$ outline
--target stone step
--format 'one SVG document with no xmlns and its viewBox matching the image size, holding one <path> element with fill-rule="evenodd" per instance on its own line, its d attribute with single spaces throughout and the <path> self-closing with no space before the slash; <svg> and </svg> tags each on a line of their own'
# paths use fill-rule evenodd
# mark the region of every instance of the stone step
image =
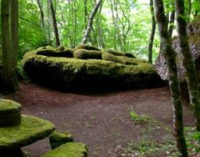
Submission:
<svg viewBox="0 0 200 157">
<path fill-rule="evenodd" d="M 69 142 L 73 142 L 74 140 L 72 136 L 72 134 L 65 132 L 61 132 L 55 131 L 50 135 L 49 139 L 50 143 L 52 149 L 54 149 L 64 144 Z"/>
<path fill-rule="evenodd" d="M 48 152 L 41 156 L 42 157 L 87 157 L 87 154 L 88 150 L 86 145 L 85 144 L 79 143 L 73 142 L 75 143 L 70 142 L 68 143 L 67 143 L 58 147 L 55 149 Z"/>
<path fill-rule="evenodd" d="M 18 103 L 10 100 L 0 99 L 0 127 L 4 127 L 13 126 L 19 125 L 21 121 L 21 105 Z"/>
</svg>

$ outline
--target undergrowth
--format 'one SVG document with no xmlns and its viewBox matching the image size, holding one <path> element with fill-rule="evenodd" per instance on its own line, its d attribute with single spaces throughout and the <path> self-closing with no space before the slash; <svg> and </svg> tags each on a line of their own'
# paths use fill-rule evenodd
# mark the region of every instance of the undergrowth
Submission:
<svg viewBox="0 0 200 157">
<path fill-rule="evenodd" d="M 179 155 L 178 151 L 176 147 L 175 139 L 171 138 L 170 138 L 172 134 L 172 130 L 160 122 L 152 118 L 151 116 L 147 115 L 140 115 L 135 112 L 134 109 L 131 109 L 129 115 L 131 119 L 134 123 L 135 125 L 139 125 L 146 124 L 146 128 L 145 126 L 142 133 L 142 140 L 138 143 L 130 142 L 126 148 L 122 148 L 119 144 L 116 148 L 116 152 L 118 155 L 118 157 L 144 157 L 154 155 L 159 155 L 163 156 L 164 155 L 167 157 L 178 157 Z M 185 133 L 188 150 L 189 156 L 194 157 L 200 157 L 200 142 L 199 144 L 200 137 L 200 133 L 196 132 L 195 128 L 189 127 L 185 127 L 184 129 Z M 163 128 L 168 134 L 165 139 L 166 140 L 159 141 L 161 142 L 151 140 L 149 137 L 156 129 L 157 128 Z"/>
</svg>

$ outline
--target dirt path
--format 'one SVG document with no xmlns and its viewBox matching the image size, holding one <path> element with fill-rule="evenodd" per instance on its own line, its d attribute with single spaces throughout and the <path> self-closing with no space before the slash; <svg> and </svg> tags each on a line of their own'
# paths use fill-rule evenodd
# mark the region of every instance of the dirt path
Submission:
<svg viewBox="0 0 200 157">
<path fill-rule="evenodd" d="M 20 102 L 23 106 L 23 113 L 29 114 L 48 119 L 54 123 L 59 131 L 69 131 L 74 135 L 75 141 L 83 142 L 89 146 L 89 157 L 117 157 L 116 148 L 119 145 L 126 147 L 127 143 L 132 142 L 136 143 L 141 140 L 142 136 L 143 126 L 134 125 L 129 116 L 130 109 L 133 108 L 138 114 L 147 114 L 166 125 L 167 126 L 171 126 L 172 122 L 172 107 L 170 101 L 169 93 L 166 87 L 162 88 L 132 91 L 125 91 L 108 94 L 90 95 L 85 95 L 59 92 L 43 88 L 33 84 L 21 83 L 19 92 L 6 97 Z M 49 149 L 48 138 L 25 148 L 24 149 L 30 152 L 34 157 L 38 157 Z M 151 134 L 151 138 L 156 141 L 160 141 L 164 140 L 168 133 L 162 128 L 160 128 Z M 192 125 L 193 123 L 192 112 L 187 109 L 185 112 L 185 121 L 186 125 Z"/>
</svg>

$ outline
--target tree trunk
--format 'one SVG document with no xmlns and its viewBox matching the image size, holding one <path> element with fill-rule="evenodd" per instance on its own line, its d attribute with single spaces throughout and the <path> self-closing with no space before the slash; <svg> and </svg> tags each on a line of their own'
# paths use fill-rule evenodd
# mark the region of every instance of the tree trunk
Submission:
<svg viewBox="0 0 200 157">
<path fill-rule="evenodd" d="M 41 20 L 42 28 L 45 29 L 44 15 L 44 13 L 42 5 L 40 0 L 36 0 L 40 11 Z"/>
<path fill-rule="evenodd" d="M 186 79 L 189 91 L 190 97 L 190 102 L 193 106 L 194 104 L 194 110 L 195 114 L 194 115 L 196 119 L 196 128 L 199 132 L 200 130 L 200 94 L 198 84 L 197 72 L 196 71 L 194 61 L 192 60 L 192 56 L 189 47 L 188 38 L 186 30 L 186 22 L 183 17 L 185 17 L 184 8 L 184 1 L 182 0 L 175 0 L 176 11 L 177 17 L 177 24 L 178 34 L 180 45 L 181 51 L 183 55 L 183 65 L 186 71 Z"/>
<path fill-rule="evenodd" d="M 152 63 L 152 59 L 153 47 L 154 38 L 156 29 L 156 24 L 154 12 L 153 1 L 154 0 L 150 0 L 150 8 L 152 19 L 151 23 L 152 21 L 152 26 L 150 38 L 148 48 L 148 59 L 149 63 Z"/>
<path fill-rule="evenodd" d="M 175 14 L 175 10 L 171 12 L 169 24 L 169 28 L 168 33 L 169 31 L 169 36 L 171 39 L 173 32 L 174 26 Z"/>
<path fill-rule="evenodd" d="M 18 83 L 16 75 L 17 75 L 17 67 L 18 51 L 18 0 L 11 0 L 10 7 L 10 11 L 11 15 L 10 20 L 10 25 L 11 29 L 10 27 L 11 35 L 10 34 L 11 40 L 10 39 L 11 44 L 11 48 L 12 62 L 13 65 L 12 65 L 14 73 L 13 80 L 14 78 L 15 85 L 16 90 L 18 90 Z"/>
<path fill-rule="evenodd" d="M 58 30 L 56 18 L 56 13 L 53 5 L 53 1 L 51 0 L 49 0 L 50 7 L 51 11 L 53 24 L 54 32 L 56 40 L 56 46 L 60 46 L 60 40 Z"/>
<path fill-rule="evenodd" d="M 170 90 L 174 106 L 174 114 L 173 112 L 174 118 L 174 123 L 175 135 L 177 146 L 178 149 L 180 153 L 180 157 L 188 157 L 186 142 L 185 140 L 183 126 L 183 113 L 181 96 L 180 89 L 179 80 L 178 82 L 177 68 L 175 58 L 175 52 L 172 48 L 172 45 L 171 40 L 169 37 L 167 23 L 166 17 L 164 13 L 164 9 L 163 2 L 162 0 L 154 0 L 155 12 L 156 18 L 157 20 L 160 37 L 161 42 L 162 46 L 162 51 L 166 59 L 169 72 L 169 82 Z"/>
<path fill-rule="evenodd" d="M 92 28 L 93 22 L 93 20 L 102 2 L 102 0 L 98 0 L 98 1 L 95 6 L 89 17 L 89 19 L 88 23 L 87 28 L 84 35 L 81 43 L 84 44 L 86 44 L 88 40 L 88 38 L 90 34 Z"/>
<path fill-rule="evenodd" d="M 18 31 L 17 32 L 18 22 L 18 15 L 17 17 L 18 11 L 18 1 L 16 0 L 2 0 L 1 3 L 2 10 L 1 17 L 2 15 L 1 23 L 2 41 L 3 61 L 3 70 L 2 74 L 3 84 L 3 92 L 6 93 L 14 92 L 18 90 L 18 83 L 16 75 L 17 52 L 17 45 L 18 35 L 17 37 Z M 11 23 L 11 28 L 10 25 L 9 20 Z"/>
</svg>

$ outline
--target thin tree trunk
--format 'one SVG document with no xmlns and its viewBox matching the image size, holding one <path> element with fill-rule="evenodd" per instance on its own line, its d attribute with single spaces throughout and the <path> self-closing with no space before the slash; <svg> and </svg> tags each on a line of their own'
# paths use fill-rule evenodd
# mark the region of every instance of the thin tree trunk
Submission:
<svg viewBox="0 0 200 157">
<path fill-rule="evenodd" d="M 44 17 L 44 13 L 42 5 L 40 0 L 36 0 L 40 11 L 41 21 L 42 27 L 44 30 L 45 26 Z"/>
<path fill-rule="evenodd" d="M 192 59 L 192 57 L 189 46 L 187 33 L 186 30 L 187 25 L 186 22 L 183 17 L 184 17 L 185 13 L 184 12 L 184 1 L 182 0 L 175 0 L 176 11 L 177 17 L 177 22 L 178 36 L 179 38 L 181 51 L 183 55 L 183 63 L 184 67 L 186 70 L 186 79 L 189 91 L 190 97 L 190 101 L 194 106 L 194 110 L 195 114 L 194 115 L 196 119 L 196 128 L 199 132 L 200 130 L 200 94 L 198 84 L 197 72 L 196 71 L 194 62 Z"/>
<path fill-rule="evenodd" d="M 56 18 L 56 13 L 53 5 L 53 1 L 51 0 L 49 0 L 50 7 L 51 11 L 53 24 L 54 32 L 56 40 L 56 46 L 60 46 L 60 40 L 58 30 Z"/>
<path fill-rule="evenodd" d="M 115 18 L 114 9 L 114 4 L 113 0 L 111 0 L 110 3 L 111 7 L 112 17 L 113 24 L 115 29 L 113 30 L 115 31 L 113 37 L 113 44 L 115 51 L 117 48 L 117 41 L 116 41 L 119 31 L 115 30 L 118 28 L 117 25 Z"/>
<path fill-rule="evenodd" d="M 191 0 L 188 0 L 188 13 L 187 18 L 188 16 L 188 21 L 190 21 L 190 17 L 192 8 L 192 4 Z"/>
<path fill-rule="evenodd" d="M 81 43 L 84 44 L 86 44 L 88 40 L 88 38 L 90 34 L 92 28 L 93 22 L 93 20 L 102 2 L 102 0 L 98 0 L 98 1 L 95 6 L 93 10 L 90 15 L 88 23 L 87 28 L 84 35 Z"/>
<path fill-rule="evenodd" d="M 152 63 L 152 59 L 153 47 L 154 39 L 156 28 L 156 24 L 155 17 L 154 13 L 153 0 L 150 0 L 150 8 L 152 19 L 151 23 L 152 21 L 152 26 L 150 38 L 148 48 L 148 59 L 149 63 Z"/>
<path fill-rule="evenodd" d="M 186 142 L 185 140 L 183 126 L 183 113 L 181 96 L 180 89 L 179 80 L 178 82 L 177 68 L 175 58 L 175 52 L 172 48 L 172 45 L 171 40 L 169 37 L 167 23 L 166 17 L 164 13 L 164 9 L 163 2 L 162 0 L 154 0 L 155 12 L 156 17 L 158 25 L 159 32 L 162 45 L 162 51 L 166 59 L 169 72 L 169 82 L 170 90 L 174 106 L 174 114 L 173 112 L 174 118 L 174 123 L 175 135 L 177 146 L 178 149 L 180 153 L 180 157 L 188 157 Z"/>
<path fill-rule="evenodd" d="M 50 9 L 50 5 L 49 0 L 47 0 L 46 3 L 47 10 L 46 8 L 47 16 L 47 26 L 46 24 L 47 34 L 48 44 L 51 45 L 52 45 L 52 39 L 51 41 L 52 36 L 51 38 L 51 31 L 52 33 L 51 29 L 52 31 L 51 26 L 51 19 L 50 21 L 51 16 Z"/>
<path fill-rule="evenodd" d="M 169 28 L 168 33 L 169 31 L 169 37 L 172 37 L 174 26 L 175 14 L 175 10 L 171 12 L 169 24 Z"/>
<path fill-rule="evenodd" d="M 85 26 L 85 30 L 87 27 L 87 20 L 88 16 L 87 5 L 87 0 L 84 0 L 84 18 Z"/>
</svg>

